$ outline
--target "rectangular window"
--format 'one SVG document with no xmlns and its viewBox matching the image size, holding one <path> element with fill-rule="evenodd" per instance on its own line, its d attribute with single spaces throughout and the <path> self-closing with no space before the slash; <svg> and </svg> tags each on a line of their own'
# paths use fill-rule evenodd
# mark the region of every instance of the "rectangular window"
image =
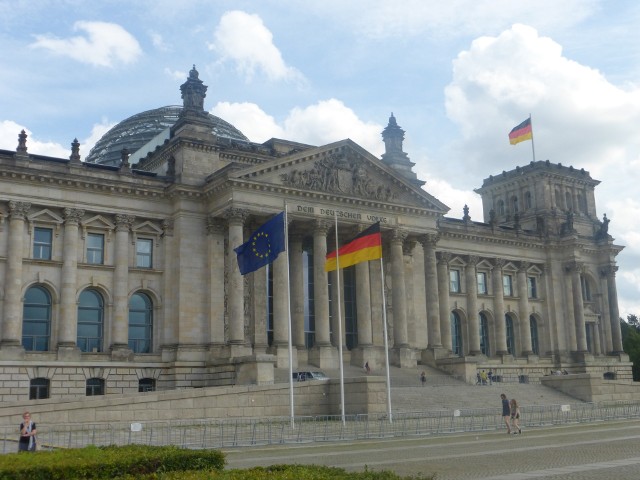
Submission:
<svg viewBox="0 0 640 480">
<path fill-rule="evenodd" d="M 461 293 L 460 272 L 461 271 L 452 269 L 451 271 L 450 269 L 450 291 L 456 293 Z"/>
<path fill-rule="evenodd" d="M 36 227 L 34 230 L 33 257 L 35 259 L 51 260 L 52 244 L 52 229 L 48 228 L 42 228 Z"/>
<path fill-rule="evenodd" d="M 486 272 L 478 272 L 477 275 L 477 286 L 478 294 L 480 294 L 484 295 L 488 294 L 487 283 L 487 276 Z"/>
<path fill-rule="evenodd" d="M 513 287 L 512 276 L 507 274 L 508 275 L 503 275 L 503 290 L 504 296 L 513 296 Z"/>
<path fill-rule="evenodd" d="M 88 233 L 86 242 L 87 248 L 87 263 L 92 264 L 104 264 L 104 235 L 98 234 Z"/>
<path fill-rule="evenodd" d="M 138 239 L 136 242 L 136 267 L 143 268 L 152 268 L 152 249 L 153 243 L 151 239 Z"/>
<path fill-rule="evenodd" d="M 534 299 L 538 298 L 537 291 L 537 285 L 536 278 L 534 277 L 529 277 L 527 278 L 528 288 L 528 297 Z"/>
</svg>

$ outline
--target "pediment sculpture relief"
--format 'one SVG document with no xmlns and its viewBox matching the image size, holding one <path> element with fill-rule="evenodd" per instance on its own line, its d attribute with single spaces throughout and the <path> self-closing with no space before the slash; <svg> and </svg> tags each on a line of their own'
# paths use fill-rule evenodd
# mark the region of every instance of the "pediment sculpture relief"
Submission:
<svg viewBox="0 0 640 480">
<path fill-rule="evenodd" d="M 333 154 L 314 162 L 313 167 L 305 170 L 293 170 L 280 176 L 285 185 L 303 189 L 345 194 L 383 201 L 395 200 L 398 196 L 389 186 L 370 178 L 369 173 L 361 162 L 342 154 Z"/>
</svg>

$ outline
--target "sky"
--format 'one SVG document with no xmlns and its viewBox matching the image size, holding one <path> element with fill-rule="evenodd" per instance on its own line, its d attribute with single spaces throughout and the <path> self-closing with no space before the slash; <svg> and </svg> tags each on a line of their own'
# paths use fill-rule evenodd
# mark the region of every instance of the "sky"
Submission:
<svg viewBox="0 0 640 480">
<path fill-rule="evenodd" d="M 452 209 L 447 215 L 461 219 L 465 203 L 473 220 L 482 221 L 481 198 L 474 192 L 488 176 L 528 164 L 533 158 L 532 141 L 510 146 L 507 133 L 531 114 L 536 159 L 584 169 L 602 183 L 596 188 L 597 215 L 610 218 L 609 232 L 625 249 L 619 254 L 617 280 L 621 316 L 640 315 L 640 131 L 640 3 L 635 0 L 447 0 L 296 0 L 180 0 L 0 0 L 0 149 L 15 150 L 20 129 L 27 130 L 29 153 L 68 157 L 73 138 L 80 140 L 82 157 L 111 126 L 141 111 L 182 103 L 179 89 L 194 64 L 208 89 L 204 108 L 236 126 L 254 143 L 276 137 L 316 145 L 349 138 L 379 157 L 385 151 L 380 134 L 392 113 L 406 133 L 404 146 L 425 189 Z"/>
</svg>

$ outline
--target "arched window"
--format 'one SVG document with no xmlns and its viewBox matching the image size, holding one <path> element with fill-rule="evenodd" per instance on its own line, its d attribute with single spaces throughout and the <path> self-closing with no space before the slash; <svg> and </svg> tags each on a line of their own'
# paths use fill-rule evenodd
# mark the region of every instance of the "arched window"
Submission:
<svg viewBox="0 0 640 480">
<path fill-rule="evenodd" d="M 497 214 L 501 216 L 504 216 L 505 214 L 505 208 L 504 201 L 500 200 L 497 203 Z"/>
<path fill-rule="evenodd" d="M 533 315 L 529 317 L 530 323 L 531 341 L 532 351 L 535 355 L 539 355 L 539 340 L 537 324 L 536 318 Z"/>
<path fill-rule="evenodd" d="M 77 344 L 79 348 L 82 352 L 102 352 L 103 336 L 104 303 L 101 295 L 96 290 L 88 289 L 80 293 L 78 309 Z"/>
<path fill-rule="evenodd" d="M 480 333 L 480 347 L 481 353 L 487 356 L 491 355 L 490 354 L 489 343 L 489 336 L 488 319 L 484 313 L 479 313 Z"/>
<path fill-rule="evenodd" d="M 519 209 L 518 200 L 517 196 L 512 196 L 511 199 L 511 209 L 514 214 L 519 212 Z"/>
<path fill-rule="evenodd" d="M 29 393 L 29 399 L 32 400 L 45 399 L 49 398 L 50 394 L 49 390 L 50 388 L 50 380 L 46 378 L 35 378 L 30 380 Z"/>
<path fill-rule="evenodd" d="M 452 351 L 455 356 L 462 356 L 463 352 L 461 329 L 461 321 L 459 316 L 457 312 L 451 312 L 450 318 L 451 326 Z"/>
<path fill-rule="evenodd" d="M 532 195 L 530 191 L 526 191 L 524 196 L 525 206 L 524 204 L 525 210 L 527 210 L 533 208 Z"/>
<path fill-rule="evenodd" d="M 561 193 L 559 189 L 555 189 L 555 204 L 558 209 L 563 209 L 563 199 Z"/>
<path fill-rule="evenodd" d="M 574 210 L 573 205 L 573 203 L 571 195 L 569 192 L 566 192 L 565 195 L 566 209 L 569 210 Z"/>
<path fill-rule="evenodd" d="M 91 378 L 86 380 L 86 396 L 90 396 L 105 395 L 105 383 L 104 379 L 98 378 Z"/>
<path fill-rule="evenodd" d="M 506 330 L 506 334 L 507 352 L 512 355 L 515 355 L 515 344 L 514 331 L 513 320 L 509 314 L 505 314 Z"/>
<path fill-rule="evenodd" d="M 129 304 L 129 320 L 128 343 L 130 349 L 135 353 L 152 353 L 153 317 L 153 306 L 151 300 L 148 295 L 139 292 L 132 295 Z"/>
<path fill-rule="evenodd" d="M 51 326 L 51 297 L 48 291 L 44 288 L 40 286 L 33 286 L 27 290 L 24 300 L 23 313 L 22 338 L 22 344 L 26 351 L 48 351 L 49 347 Z"/>
</svg>

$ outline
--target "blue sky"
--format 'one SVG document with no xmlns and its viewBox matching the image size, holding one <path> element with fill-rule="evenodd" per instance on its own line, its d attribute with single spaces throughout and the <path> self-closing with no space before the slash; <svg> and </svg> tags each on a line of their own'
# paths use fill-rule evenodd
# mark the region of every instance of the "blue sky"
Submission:
<svg viewBox="0 0 640 480">
<path fill-rule="evenodd" d="M 253 141 L 261 142 L 275 136 L 314 145 L 350 138 L 377 155 L 384 153 L 380 135 L 392 111 L 406 134 L 404 147 L 427 191 L 451 207 L 450 216 L 461 217 L 463 204 L 469 204 L 471 219 L 482 220 L 480 199 L 473 191 L 487 177 L 532 161 L 531 142 L 510 146 L 506 137 L 510 129 L 532 114 L 537 159 L 586 169 L 602 184 L 595 189 L 599 218 L 605 213 L 611 219 L 610 232 L 625 249 L 619 256 L 618 289 L 622 314 L 640 314 L 640 199 L 640 2 L 584 0 L 486 0 L 326 1 L 82 0 L 0 0 L 0 148 L 15 149 L 20 128 L 29 131 L 29 152 L 68 157 L 72 139 L 79 138 L 83 157 L 102 134 L 116 123 L 136 113 L 166 105 L 181 104 L 179 87 L 194 63 L 208 89 L 205 108 L 236 126 Z"/>
</svg>

